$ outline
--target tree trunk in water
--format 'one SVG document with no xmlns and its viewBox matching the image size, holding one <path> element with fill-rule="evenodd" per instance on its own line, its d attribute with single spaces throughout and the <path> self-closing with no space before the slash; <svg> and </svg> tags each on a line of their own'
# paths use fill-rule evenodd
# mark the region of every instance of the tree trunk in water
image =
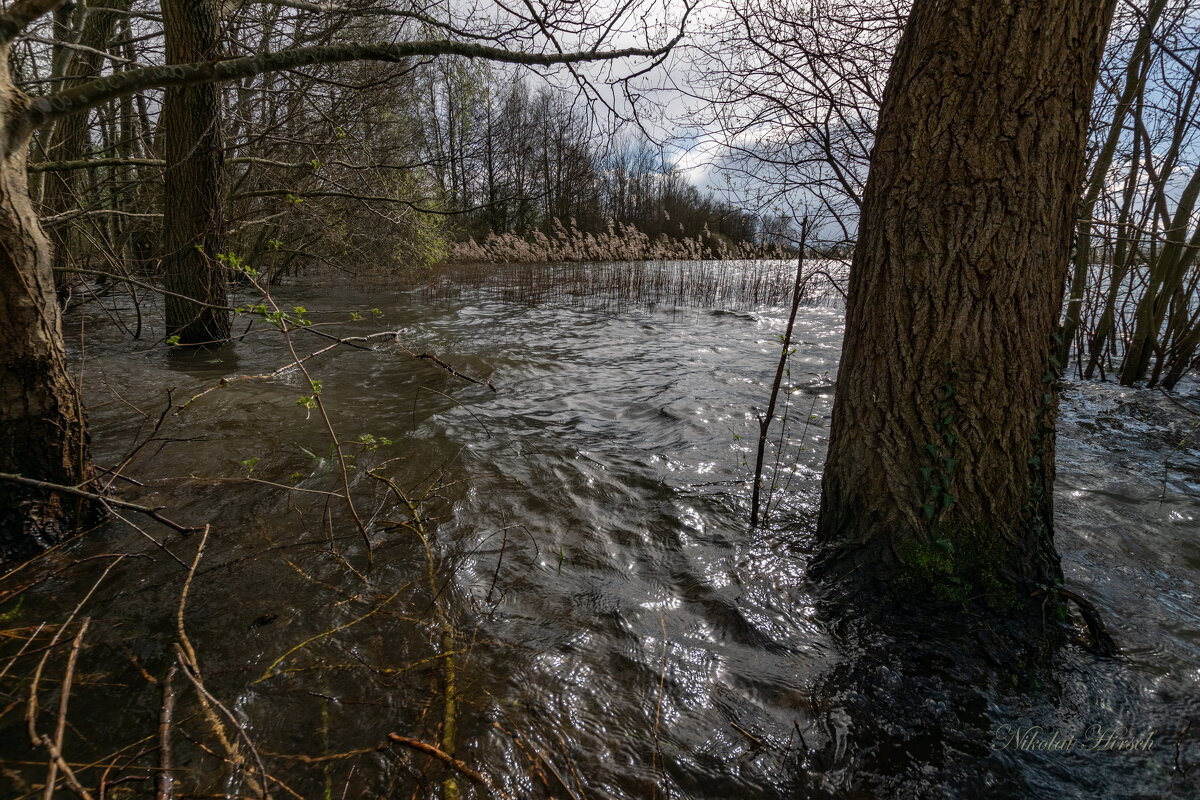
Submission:
<svg viewBox="0 0 1200 800">
<path fill-rule="evenodd" d="M 980 601 L 1016 609 L 1037 588 L 1061 581 L 1060 563 L 1052 541 L 1057 366 L 1052 353 L 1081 181 L 1088 111 L 1115 0 L 1081 3 L 1070 0 L 916 0 L 890 72 L 881 111 L 851 275 L 843 358 L 840 366 L 812 574 L 887 605 L 910 597 L 916 603 Z"/>
<path fill-rule="evenodd" d="M 224 342 L 230 337 L 231 317 L 228 309 L 228 282 L 224 267 L 217 259 L 224 201 L 223 152 L 218 89 L 211 84 L 169 88 L 166 92 L 162 123 L 165 131 L 164 274 L 167 336 L 178 336 L 180 345 L 203 345 Z M 215 4 L 210 0 L 162 0 L 168 64 L 184 64 L 218 58 L 219 30 Z"/>
<path fill-rule="evenodd" d="M 92 479 L 87 433 L 79 397 L 68 372 L 52 270 L 52 249 L 31 204 L 26 169 L 30 131 L 14 122 L 27 107 L 28 98 L 13 85 L 8 66 L 8 45 L 0 45 L 0 470 L 61 485 L 78 486 Z M 94 508 L 86 501 L 0 482 L 0 563 L 23 559 L 57 542 L 91 520 Z"/>
</svg>

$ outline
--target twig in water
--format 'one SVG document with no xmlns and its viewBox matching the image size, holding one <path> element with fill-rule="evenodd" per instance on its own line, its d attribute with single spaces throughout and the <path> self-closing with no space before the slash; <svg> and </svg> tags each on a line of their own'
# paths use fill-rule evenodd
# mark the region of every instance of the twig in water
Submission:
<svg viewBox="0 0 1200 800">
<path fill-rule="evenodd" d="M 46 622 L 41 622 L 27 640 L 26 639 L 22 646 L 16 654 L 10 657 L 2 670 L 0 670 L 0 681 L 6 676 L 9 670 L 34 642 L 45 626 Z"/>
<path fill-rule="evenodd" d="M 188 569 L 188 565 L 168 548 L 164 542 L 160 542 L 139 526 L 129 519 L 114 510 L 112 515 L 131 527 L 178 563 L 184 570 Z"/>
<path fill-rule="evenodd" d="M 492 721 L 493 728 L 509 736 L 515 745 L 532 765 L 533 773 L 546 788 L 548 792 L 552 792 L 551 788 L 541 767 L 545 766 L 554 777 L 570 800 L 579 800 L 579 796 L 566 782 L 561 774 L 534 743 L 533 745 L 537 753 L 530 753 L 517 734 L 505 728 L 497 721 Z"/>
<path fill-rule="evenodd" d="M 83 639 L 90 624 L 90 618 L 85 618 L 75 638 L 69 657 L 60 692 L 57 723 L 53 742 L 46 736 L 42 736 L 42 744 L 50 754 L 51 758 L 42 800 L 52 800 L 57 779 L 57 772 L 61 768 L 69 786 L 83 798 L 90 800 L 90 795 L 81 785 L 62 755 L 62 750 L 66 724 L 67 711 L 78 655 L 82 645 Z"/>
<path fill-rule="evenodd" d="M 763 466 L 769 430 L 774 414 L 791 347 L 791 340 L 796 318 L 805 287 L 804 272 L 804 259 L 809 221 L 806 216 L 802 223 L 796 276 L 790 312 L 782 342 L 780 358 L 778 363 L 766 412 L 759 417 L 760 430 L 752 492 L 750 523 L 752 527 L 757 527 L 759 520 L 759 509 Z"/>
<path fill-rule="evenodd" d="M 168 389 L 166 393 L 166 404 L 154 423 L 150 432 L 141 442 L 136 442 L 136 435 L 134 445 L 117 466 L 107 471 L 112 477 L 104 487 L 104 491 L 110 491 L 112 485 L 118 477 L 138 485 L 142 485 L 137 481 L 126 477 L 120 474 L 146 446 L 156 439 L 173 406 L 173 389 Z M 113 394 L 146 418 L 149 418 L 143 411 L 127 401 L 109 387 Z M 139 428 L 139 435 L 145 422 Z"/>
<path fill-rule="evenodd" d="M 235 743 L 230 740 L 224 725 L 214 708 L 220 709 L 233 721 L 235 729 L 247 742 L 256 760 L 262 781 L 258 787 L 263 798 L 268 797 L 266 785 L 267 774 L 256 752 L 235 717 L 207 691 L 203 683 L 197 655 L 184 625 L 184 613 L 190 589 L 207 542 L 210 529 L 206 524 L 200 542 L 182 589 L 176 615 L 177 633 L 180 641 L 176 644 L 177 661 L 184 667 L 183 674 L 196 690 L 201 709 L 215 735 L 225 750 L 231 763 L 239 771 L 245 768 L 245 761 Z"/>
<path fill-rule="evenodd" d="M 507 547 L 507 527 L 501 529 L 502 535 L 502 541 L 500 551 L 487 596 L 485 603 L 492 603 L 492 597 Z"/>
<path fill-rule="evenodd" d="M 511 800 L 511 795 L 501 789 L 488 777 L 473 769 L 465 763 L 442 750 L 430 744 L 393 733 L 388 733 L 388 740 L 429 755 L 452 767 L 478 785 L 486 789 L 503 800 Z"/>
<path fill-rule="evenodd" d="M 33 479 L 6 473 L 0 473 L 0 480 L 43 490 L 80 497 L 104 504 L 135 511 L 146 515 L 186 536 L 200 530 L 200 527 L 182 525 L 169 520 L 161 514 L 159 509 L 144 506 L 71 487 Z"/>
<path fill-rule="evenodd" d="M 319 640 L 352 627 L 362 622 L 376 614 L 393 601 L 405 587 L 401 588 L 361 616 L 349 622 L 313 636 L 303 641 L 289 649 L 271 663 L 268 667 L 252 684 L 257 684 L 267 680 L 279 674 L 278 667 L 292 655 L 298 651 Z"/>
<path fill-rule="evenodd" d="M 224 727 L 212 709 L 214 707 L 225 715 L 230 721 L 236 733 L 246 745 L 254 759 L 259 776 L 257 788 L 263 800 L 270 800 L 266 782 L 273 779 L 266 771 L 262 760 L 244 728 L 228 708 L 207 690 L 193 664 L 189 664 L 188 659 L 181 645 L 177 642 L 176 647 L 177 661 L 184 667 L 183 674 L 196 690 L 202 706 L 207 714 L 211 714 L 210 722 L 226 747 L 231 761 L 237 769 L 242 770 L 246 767 L 245 760 L 237 749 L 230 743 L 224 731 Z"/>
<path fill-rule="evenodd" d="M 1164 459 L 1163 464 L 1163 475 L 1161 483 L 1159 500 L 1160 504 L 1165 501 L 1167 492 L 1167 484 L 1169 479 L 1170 461 L 1175 455 L 1187 445 L 1193 435 L 1200 427 L 1200 415 L 1196 415 L 1187 407 L 1172 398 L 1164 391 L 1164 395 L 1178 406 L 1194 414 L 1189 428 Z"/>
<path fill-rule="evenodd" d="M 156 800 L 172 800 L 174 783 L 171 768 L 170 734 L 173 721 L 175 694 L 172 683 L 178 667 L 172 664 L 161 686 L 162 694 L 162 703 L 159 726 L 159 771 L 156 781 Z"/>
<path fill-rule="evenodd" d="M 421 360 L 428 360 L 456 377 L 474 384 L 485 386 L 496 393 L 497 389 L 490 380 L 474 378 L 463 373 L 435 355 L 428 353 L 417 353 L 399 342 L 397 333 L 395 344 L 402 350 L 411 357 Z"/>
<path fill-rule="evenodd" d="M 1062 587 L 1055 587 L 1055 591 L 1062 597 L 1075 603 L 1083 617 L 1098 652 L 1105 656 L 1112 656 L 1116 654 L 1118 649 L 1113 639 L 1106 629 L 1098 609 L 1088 600 L 1077 593 Z"/>
<path fill-rule="evenodd" d="M 72 611 L 65 622 L 61 624 L 49 643 L 44 649 L 43 654 L 34 672 L 29 691 L 29 699 L 26 710 L 27 731 L 32 744 L 36 746 L 41 743 L 41 738 L 36 729 L 36 724 L 38 712 L 38 693 L 41 677 L 48 659 L 51 653 L 64 633 L 84 606 L 115 566 L 123 560 L 125 556 L 121 555 L 116 557 L 114 561 L 106 567 L 104 571 Z"/>
<path fill-rule="evenodd" d="M 739 733 L 755 746 L 759 748 L 766 748 L 767 746 L 763 741 L 735 722 L 730 722 L 731 726 Z"/>
</svg>

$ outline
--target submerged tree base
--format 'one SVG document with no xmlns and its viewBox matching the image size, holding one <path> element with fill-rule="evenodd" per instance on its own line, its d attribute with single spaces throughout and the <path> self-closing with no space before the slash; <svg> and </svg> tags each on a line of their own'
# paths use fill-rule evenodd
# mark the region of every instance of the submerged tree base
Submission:
<svg viewBox="0 0 1200 800">
<path fill-rule="evenodd" d="M 863 619 L 846 620 L 839 628 L 844 659 L 820 679 L 809 696 L 821 739 L 806 752 L 797 797 L 941 797 L 951 785 L 959 796 L 1024 796 L 1023 777 L 1013 770 L 1002 751 L 1004 724 L 998 725 L 993 710 L 1031 692 L 1059 694 L 1052 658 L 1066 640 L 1064 627 L 1049 622 L 1040 641 L 1029 641 L 1007 621 L 983 620 L 966 611 L 955 615 L 889 613 L 887 628 Z"/>
<path fill-rule="evenodd" d="M 1072 629 L 1079 633 L 1086 629 L 1088 650 L 1108 656 L 1117 651 L 1097 609 L 1078 593 L 1065 588 L 1058 554 L 1050 547 L 1037 560 L 1021 559 L 1004 540 L 972 537 L 942 537 L 927 545 L 911 538 L 897 547 L 880 550 L 826 546 L 818 551 L 809 566 L 808 577 L 817 586 L 823 611 L 834 625 L 865 624 L 890 632 L 910 629 L 927 632 L 947 626 L 975 632 L 994 663 L 1020 663 L 1029 660 L 1031 651 L 1050 650 L 1065 641 Z M 1020 574 L 1005 571 L 1003 566 L 1022 562 L 1032 569 Z M 1083 625 L 1071 625 L 1071 604 L 1077 608 Z"/>
<path fill-rule="evenodd" d="M 840 584 L 844 592 L 873 596 L 889 604 L 976 606 L 994 611 L 1017 610 L 1036 592 L 1062 584 L 1061 562 L 1051 546 L 1036 555 L 1020 550 L 1000 537 L 975 534 L 956 535 L 945 531 L 928 543 L 918 538 L 899 538 L 876 547 L 828 543 L 819 549 L 809 570 L 810 577 L 827 584 Z"/>
</svg>

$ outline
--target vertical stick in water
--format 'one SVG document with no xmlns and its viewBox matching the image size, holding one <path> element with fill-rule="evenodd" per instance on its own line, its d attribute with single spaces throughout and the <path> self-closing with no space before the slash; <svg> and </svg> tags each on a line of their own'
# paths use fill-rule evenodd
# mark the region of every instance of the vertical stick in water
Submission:
<svg viewBox="0 0 1200 800">
<path fill-rule="evenodd" d="M 751 527 L 758 525 L 762 473 L 769 428 L 773 419 L 790 349 L 792 333 L 804 287 L 804 259 L 809 221 L 806 216 L 802 221 L 797 270 L 788 322 L 782 340 L 782 348 L 766 412 L 759 417 L 760 428 L 752 493 L 751 516 Z"/>
</svg>

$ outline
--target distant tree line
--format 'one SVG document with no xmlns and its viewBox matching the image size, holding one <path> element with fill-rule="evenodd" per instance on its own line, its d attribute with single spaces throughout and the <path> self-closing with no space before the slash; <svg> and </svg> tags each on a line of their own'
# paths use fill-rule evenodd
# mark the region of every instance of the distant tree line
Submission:
<svg viewBox="0 0 1200 800">
<path fill-rule="evenodd" d="M 561 229 L 595 235 L 632 227 L 652 240 L 703 242 L 707 252 L 717 253 L 722 245 L 732 251 L 738 244 L 766 242 L 771 230 L 759 217 L 696 187 L 683 172 L 672 165 L 660 148 L 641 135 L 610 135 L 599 127 L 589 107 L 581 103 L 577 93 L 548 85 L 534 87 L 522 75 L 489 64 L 445 61 L 420 73 L 421 95 L 429 99 L 424 114 L 422 151 L 435 177 L 438 194 L 447 209 L 462 212 L 452 225 L 461 236 L 477 240 L 508 234 L 533 240 L 531 233 L 552 237 Z M 689 251 L 683 246 L 672 250 L 685 257 Z"/>
</svg>

